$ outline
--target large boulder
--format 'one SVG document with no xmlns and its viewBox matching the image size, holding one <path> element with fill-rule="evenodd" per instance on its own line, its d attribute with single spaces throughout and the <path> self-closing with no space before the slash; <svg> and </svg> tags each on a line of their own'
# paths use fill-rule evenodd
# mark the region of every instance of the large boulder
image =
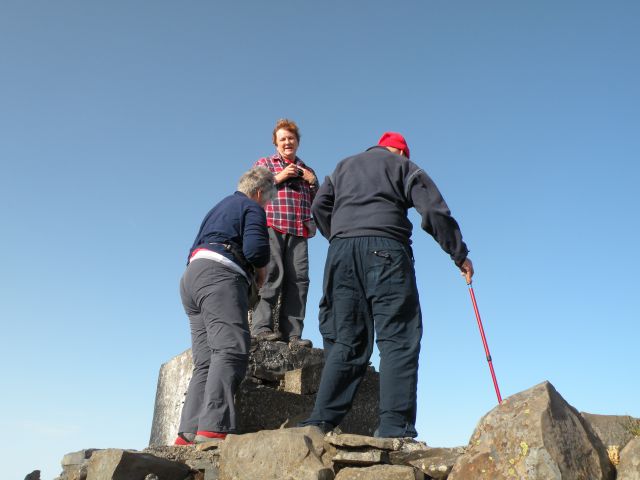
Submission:
<svg viewBox="0 0 640 480">
<path fill-rule="evenodd" d="M 587 421 L 605 446 L 617 446 L 621 451 L 634 436 L 631 429 L 635 425 L 640 428 L 640 420 L 630 416 L 607 415 L 593 414 L 581 412 L 582 417 Z"/>
<path fill-rule="evenodd" d="M 448 480 L 495 480 L 521 478 L 532 480 L 613 480 L 615 472 L 607 456 L 604 445 L 576 410 L 567 403 L 549 382 L 544 382 L 506 400 L 483 417 L 472 435 L 467 453 L 457 459 Z"/>
<path fill-rule="evenodd" d="M 322 433 L 316 427 L 307 427 L 303 429 L 284 429 L 258 432 L 241 435 L 228 435 L 220 447 L 220 461 L 219 480 L 251 479 L 256 480 L 331 480 L 335 477 L 332 469 L 325 465 L 322 460 L 324 450 L 322 442 Z"/>
<path fill-rule="evenodd" d="M 191 469 L 185 464 L 157 457 L 151 454 L 119 449 L 106 449 L 94 452 L 88 462 L 86 480 L 140 480 L 154 476 L 163 480 L 184 480 L 191 474 Z"/>
<path fill-rule="evenodd" d="M 620 453 L 620 462 L 617 468 L 618 472 L 617 476 L 617 480 L 640 480 L 640 437 L 634 437 L 624 448 Z"/>
</svg>

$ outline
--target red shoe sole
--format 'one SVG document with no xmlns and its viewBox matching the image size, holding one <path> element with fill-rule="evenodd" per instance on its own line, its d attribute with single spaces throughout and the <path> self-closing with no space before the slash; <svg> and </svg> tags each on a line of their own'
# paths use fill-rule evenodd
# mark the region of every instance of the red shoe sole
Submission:
<svg viewBox="0 0 640 480">
<path fill-rule="evenodd" d="M 196 434 L 197 435 L 203 436 L 208 438 L 217 439 L 225 439 L 227 435 L 226 433 L 222 433 L 207 431 L 200 431 L 196 432 Z"/>
</svg>

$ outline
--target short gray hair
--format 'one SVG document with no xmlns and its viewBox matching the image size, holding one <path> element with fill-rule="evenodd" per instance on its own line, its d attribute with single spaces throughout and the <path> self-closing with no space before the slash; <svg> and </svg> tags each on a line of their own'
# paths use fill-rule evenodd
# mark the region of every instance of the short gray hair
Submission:
<svg viewBox="0 0 640 480">
<path fill-rule="evenodd" d="M 269 200 L 275 197 L 276 191 L 273 174 L 266 168 L 261 166 L 257 166 L 250 169 L 250 170 L 243 174 L 238 183 L 237 190 L 250 197 L 255 197 L 260 190 L 264 197 Z"/>
</svg>

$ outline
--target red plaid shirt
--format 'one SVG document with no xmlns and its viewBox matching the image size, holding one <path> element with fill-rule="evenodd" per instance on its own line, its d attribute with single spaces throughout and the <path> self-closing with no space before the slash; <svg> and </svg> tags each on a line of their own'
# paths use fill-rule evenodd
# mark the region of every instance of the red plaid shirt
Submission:
<svg viewBox="0 0 640 480">
<path fill-rule="evenodd" d="M 309 234 L 308 230 L 305 226 L 305 222 L 313 222 L 311 212 L 311 205 L 319 186 L 317 178 L 313 185 L 300 178 L 293 178 L 276 185 L 277 195 L 265 208 L 268 226 L 282 233 L 286 233 L 301 237 L 308 238 Z M 282 171 L 289 163 L 277 153 L 269 157 L 260 159 L 253 165 L 266 167 L 275 175 Z M 310 171 L 315 177 L 315 172 L 296 156 L 295 164 Z"/>
</svg>

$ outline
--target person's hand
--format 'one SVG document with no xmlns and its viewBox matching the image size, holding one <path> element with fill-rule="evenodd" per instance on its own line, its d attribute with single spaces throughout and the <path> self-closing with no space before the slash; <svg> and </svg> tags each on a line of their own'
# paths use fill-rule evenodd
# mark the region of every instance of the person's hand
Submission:
<svg viewBox="0 0 640 480">
<path fill-rule="evenodd" d="M 263 285 L 266 279 L 266 267 L 262 267 L 260 268 L 256 268 L 254 277 L 255 277 L 256 286 L 257 286 L 259 290 Z"/>
<path fill-rule="evenodd" d="M 282 171 L 275 175 L 275 179 L 276 183 L 281 183 L 291 178 L 299 177 L 298 173 L 299 167 L 295 166 L 293 163 L 289 163 Z"/>
<path fill-rule="evenodd" d="M 470 259 L 466 258 L 462 265 L 459 267 L 461 272 L 461 275 L 466 278 L 465 279 L 468 286 L 472 283 L 472 278 L 474 274 L 474 270 L 473 265 Z"/>
<path fill-rule="evenodd" d="M 316 181 L 316 177 L 310 170 L 299 167 L 303 172 L 303 176 L 302 177 L 307 183 L 311 185 L 315 183 Z"/>
</svg>

